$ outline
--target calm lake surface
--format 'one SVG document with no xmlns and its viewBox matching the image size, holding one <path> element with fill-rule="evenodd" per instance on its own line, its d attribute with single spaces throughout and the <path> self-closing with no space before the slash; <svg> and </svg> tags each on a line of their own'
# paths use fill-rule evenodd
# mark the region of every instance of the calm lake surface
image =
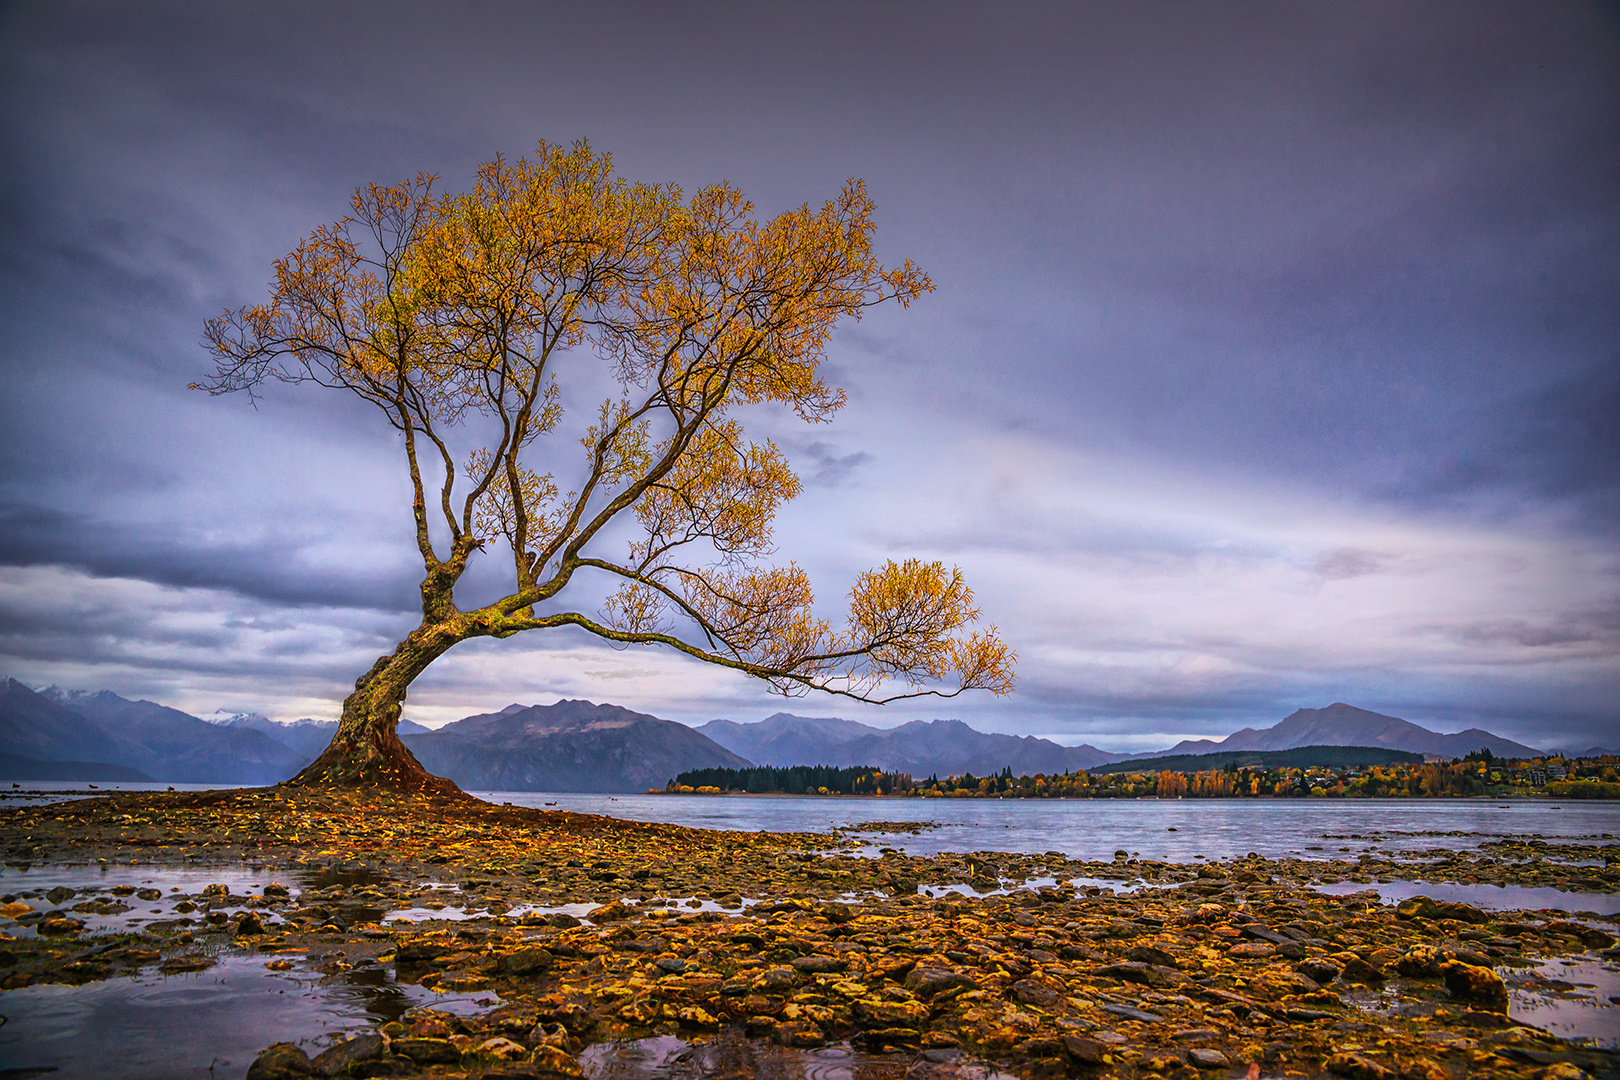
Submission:
<svg viewBox="0 0 1620 1080">
<path fill-rule="evenodd" d="M 827 797 L 608 795 L 478 792 L 487 801 L 725 830 L 822 832 L 877 823 L 911 823 L 924 827 L 918 836 L 907 832 L 863 833 L 875 842 L 918 856 L 947 851 L 1061 852 L 1070 858 L 1107 861 L 1120 849 L 1144 858 L 1186 863 L 1259 854 L 1326 858 L 1372 850 L 1394 853 L 1439 848 L 1470 850 L 1484 841 L 1512 836 L 1576 839 L 1620 835 L 1620 802 L 1491 802 L 1452 800 L 996 800 Z"/>
</svg>

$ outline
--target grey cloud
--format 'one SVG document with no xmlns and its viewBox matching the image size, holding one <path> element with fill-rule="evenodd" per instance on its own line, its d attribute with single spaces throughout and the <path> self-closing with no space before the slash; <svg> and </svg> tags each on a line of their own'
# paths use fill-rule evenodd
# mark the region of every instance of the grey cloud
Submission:
<svg viewBox="0 0 1620 1080">
<path fill-rule="evenodd" d="M 872 454 L 862 451 L 840 455 L 836 446 L 818 441 L 805 446 L 805 453 L 810 456 L 812 463 L 810 478 L 812 484 L 827 487 L 837 487 L 843 483 L 861 466 L 875 460 Z"/>
<path fill-rule="evenodd" d="M 1392 557 L 1385 553 L 1354 548 L 1343 548 L 1323 554 L 1315 563 L 1315 572 L 1324 578 L 1340 580 L 1376 573 L 1389 563 Z"/>
</svg>

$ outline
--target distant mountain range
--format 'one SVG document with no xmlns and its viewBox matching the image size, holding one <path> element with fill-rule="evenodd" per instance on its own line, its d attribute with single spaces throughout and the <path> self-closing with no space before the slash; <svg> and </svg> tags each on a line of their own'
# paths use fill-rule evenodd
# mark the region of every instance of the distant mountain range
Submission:
<svg viewBox="0 0 1620 1080">
<path fill-rule="evenodd" d="M 310 759 L 257 730 L 215 726 L 182 712 L 148 701 L 130 701 L 108 691 L 67 693 L 53 688 L 49 694 L 40 694 L 11 678 L 0 689 L 0 752 L 9 757 L 5 770 L 13 779 L 148 779 L 165 782 L 268 784 L 289 777 Z M 134 770 L 140 777 L 116 775 L 108 769 Z M 67 777 L 64 771 L 81 773 Z"/>
<path fill-rule="evenodd" d="M 338 722 L 303 720 L 283 724 L 253 713 L 213 714 L 210 722 L 149 701 L 129 701 L 109 691 L 35 691 L 12 678 L 0 686 L 0 776 L 8 779 L 270 784 L 292 777 L 327 747 Z M 510 706 L 498 713 L 471 716 L 434 731 L 406 719 L 398 725 L 401 737 L 427 768 L 470 790 L 633 792 L 661 786 L 683 770 L 711 767 L 744 767 L 750 764 L 685 725 L 609 705 L 566 700 L 551 706 Z"/>
<path fill-rule="evenodd" d="M 1340 702 L 1321 709 L 1299 709 L 1274 726 L 1263 729 L 1243 728 L 1222 740 L 1186 740 L 1153 756 L 1190 755 L 1239 750 L 1276 751 L 1311 745 L 1372 746 L 1450 758 L 1488 748 L 1493 755 L 1508 757 L 1537 757 L 1544 752 L 1473 727 L 1455 734 L 1439 734 L 1401 719 L 1365 710 Z"/>
<path fill-rule="evenodd" d="M 400 736 L 427 769 L 473 791 L 635 792 L 662 786 L 681 772 L 709 767 L 744 768 L 753 765 L 869 765 L 914 776 L 1077 771 L 1142 759 L 1221 753 L 1281 751 L 1313 746 L 1382 748 L 1450 759 L 1484 748 L 1504 757 L 1535 757 L 1542 752 L 1476 728 L 1447 736 L 1400 719 L 1337 703 L 1322 709 L 1300 709 L 1269 729 L 1243 729 L 1222 740 L 1187 740 L 1163 752 L 1113 754 L 1088 745 L 1067 747 L 1046 739 L 980 732 L 957 720 L 913 721 L 888 730 L 838 718 L 777 714 L 753 724 L 718 719 L 694 728 L 609 704 L 566 700 L 547 706 L 511 705 L 499 712 L 473 715 L 435 730 L 402 720 Z M 0 685 L 0 777 L 15 779 L 267 784 L 290 778 L 326 748 L 338 724 L 308 719 L 283 724 L 253 713 L 215 713 L 203 719 L 148 701 L 129 701 L 109 691 L 32 690 L 14 679 Z M 1581 756 L 1597 756 L 1605 751 L 1594 747 Z"/>
<path fill-rule="evenodd" d="M 718 719 L 695 728 L 718 744 L 758 765 L 872 765 L 886 770 L 909 772 L 916 776 L 996 773 L 1009 766 L 1015 774 L 1079 771 L 1122 758 L 1088 745 L 1067 747 L 1046 739 L 980 732 L 957 720 L 913 721 L 888 730 L 842 719 L 801 717 L 780 713 L 753 724 Z"/>
<path fill-rule="evenodd" d="M 426 769 L 471 790 L 586 792 L 634 792 L 663 786 L 681 771 L 712 767 L 742 768 L 751 764 L 688 726 L 615 706 L 566 699 L 550 706 L 511 705 L 497 713 L 473 715 L 426 734 L 405 735 L 403 740 Z"/>
</svg>

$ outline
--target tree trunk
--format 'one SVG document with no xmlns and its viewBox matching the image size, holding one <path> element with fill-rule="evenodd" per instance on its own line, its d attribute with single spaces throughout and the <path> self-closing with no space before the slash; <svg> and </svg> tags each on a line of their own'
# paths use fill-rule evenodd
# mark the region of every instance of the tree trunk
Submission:
<svg viewBox="0 0 1620 1080">
<path fill-rule="evenodd" d="M 392 654 L 380 658 L 370 671 L 356 682 L 356 689 L 344 702 L 341 721 L 331 743 L 315 761 L 287 782 L 288 786 L 358 788 L 468 798 L 454 782 L 428 773 L 396 734 L 410 681 L 460 638 L 441 627 L 423 627 L 409 635 Z"/>
</svg>

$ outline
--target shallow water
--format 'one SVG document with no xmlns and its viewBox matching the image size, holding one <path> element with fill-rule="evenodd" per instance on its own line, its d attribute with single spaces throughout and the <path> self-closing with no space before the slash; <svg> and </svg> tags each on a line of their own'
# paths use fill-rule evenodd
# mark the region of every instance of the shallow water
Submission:
<svg viewBox="0 0 1620 1080">
<path fill-rule="evenodd" d="M 50 1067 L 58 1080 L 164 1080 L 168 1078 L 241 1076 L 260 1051 L 275 1041 L 300 1041 L 314 1054 L 318 1036 L 333 1032 L 356 1032 L 399 1017 L 411 1007 L 431 1003 L 436 1010 L 471 1013 L 485 1007 L 478 1002 L 493 995 L 437 995 L 420 987 L 393 983 L 383 971 L 364 969 L 332 976 L 266 970 L 267 956 L 223 956 L 216 966 L 202 972 L 167 976 L 151 972 L 77 986 L 42 984 L 5 991 L 0 1000 L 7 1021 L 0 1028 L 0 1070 Z"/>
<path fill-rule="evenodd" d="M 911 1054 L 866 1054 L 846 1044 L 833 1044 L 806 1051 L 775 1046 L 764 1040 L 742 1038 L 732 1029 L 708 1040 L 692 1042 L 669 1036 L 602 1043 L 586 1048 L 579 1057 L 588 1080 L 696 1080 L 700 1078 L 759 1078 L 763 1080 L 904 1080 L 912 1071 L 917 1058 Z M 957 1080 L 1014 1080 L 1007 1074 L 948 1051 L 932 1055 L 942 1060 L 928 1075 Z"/>
<path fill-rule="evenodd" d="M 1331 895 L 1344 895 L 1366 891 L 1376 892 L 1386 902 L 1395 903 L 1420 894 L 1441 902 L 1462 902 L 1490 911 L 1526 910 L 1533 911 L 1546 909 L 1607 915 L 1620 914 L 1620 894 L 1567 892 L 1556 889 L 1482 884 L 1454 884 L 1399 881 L 1367 884 L 1344 882 L 1328 885 L 1312 886 L 1318 891 Z"/>
<path fill-rule="evenodd" d="M 1542 1029 L 1563 1038 L 1582 1040 L 1607 1049 L 1620 1049 L 1620 964 L 1586 956 L 1547 961 L 1532 970 L 1496 969 L 1510 983 L 1510 1017 L 1516 1022 Z M 1537 981 L 1526 985 L 1528 978 Z"/>
</svg>

